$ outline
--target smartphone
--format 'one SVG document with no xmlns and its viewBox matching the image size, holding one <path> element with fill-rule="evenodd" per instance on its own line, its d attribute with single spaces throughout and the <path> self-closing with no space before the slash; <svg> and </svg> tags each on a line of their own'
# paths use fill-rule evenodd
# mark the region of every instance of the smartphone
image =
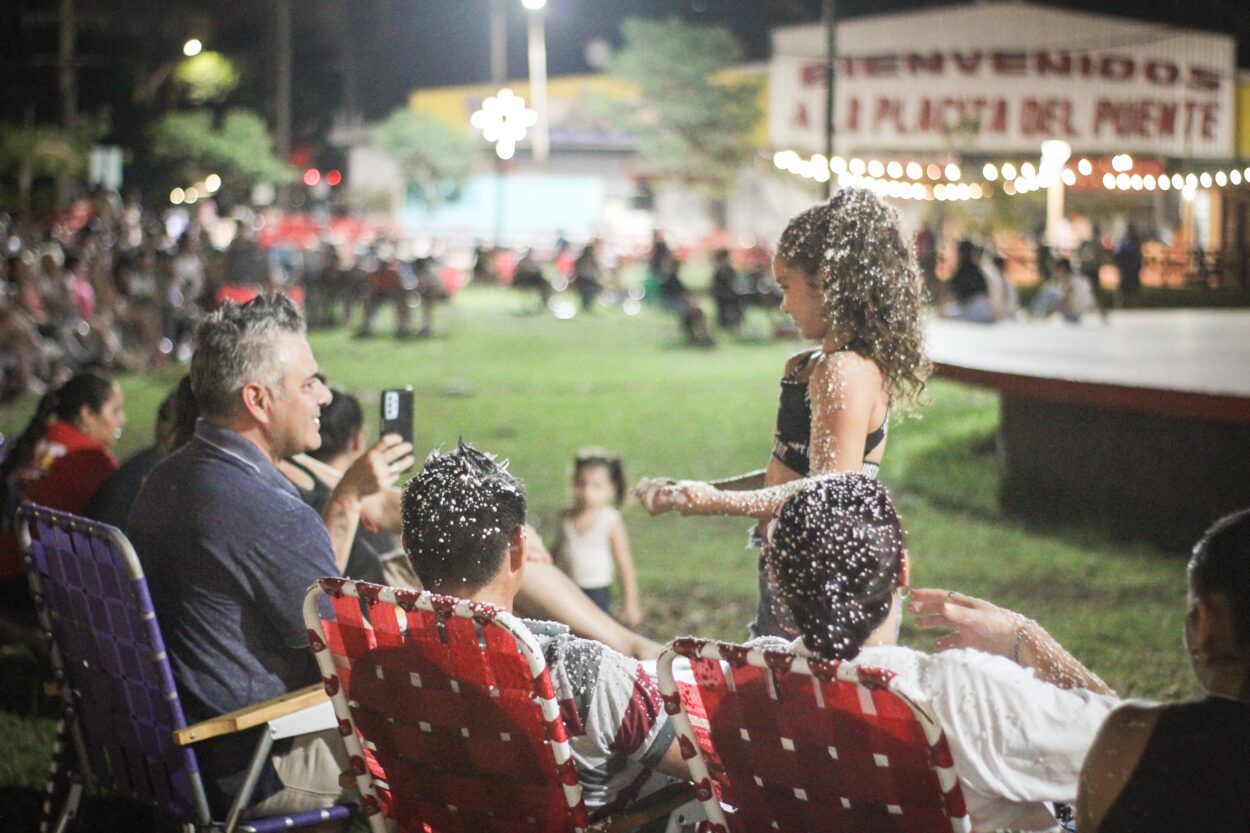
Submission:
<svg viewBox="0 0 1250 833">
<path fill-rule="evenodd" d="M 397 434 L 406 442 L 412 443 L 414 436 L 414 394 L 411 385 L 403 388 L 387 389 L 382 391 L 381 404 L 380 435 Z"/>
</svg>

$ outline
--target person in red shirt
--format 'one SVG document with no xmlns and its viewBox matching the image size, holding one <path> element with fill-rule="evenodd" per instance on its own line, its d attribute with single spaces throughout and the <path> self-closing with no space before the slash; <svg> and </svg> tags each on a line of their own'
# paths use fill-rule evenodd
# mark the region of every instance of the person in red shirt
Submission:
<svg viewBox="0 0 1250 833">
<path fill-rule="evenodd" d="M 13 588 L 15 593 L 25 592 L 21 579 L 20 558 L 12 523 L 12 513 L 21 500 L 30 500 L 55 509 L 80 515 L 96 491 L 118 465 L 111 449 L 120 436 L 126 421 L 122 391 L 111 378 L 94 371 L 78 373 L 59 388 L 43 396 L 30 422 L 15 442 L 0 468 L 0 505 L 5 513 L 6 527 L 0 545 L 0 580 L 18 579 L 19 588 Z"/>
</svg>

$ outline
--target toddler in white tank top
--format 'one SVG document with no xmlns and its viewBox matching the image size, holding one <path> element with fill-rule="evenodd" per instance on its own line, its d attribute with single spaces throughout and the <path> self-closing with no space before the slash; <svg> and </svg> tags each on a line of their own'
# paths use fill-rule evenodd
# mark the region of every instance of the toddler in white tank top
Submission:
<svg viewBox="0 0 1250 833">
<path fill-rule="evenodd" d="M 611 613 L 611 589 L 619 572 L 624 603 L 620 618 L 628 627 L 636 627 L 642 620 L 634 568 L 622 515 L 613 504 L 621 504 L 625 494 L 625 481 L 620 458 L 600 449 L 583 449 L 575 459 L 572 488 L 574 501 L 561 514 L 559 537 L 554 549 L 558 562 L 576 584 L 605 612 Z"/>
</svg>

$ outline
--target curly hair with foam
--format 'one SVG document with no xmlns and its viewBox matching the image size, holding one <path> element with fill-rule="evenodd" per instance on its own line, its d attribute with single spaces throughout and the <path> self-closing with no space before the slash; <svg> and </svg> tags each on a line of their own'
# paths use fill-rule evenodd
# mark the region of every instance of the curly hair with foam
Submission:
<svg viewBox="0 0 1250 833">
<path fill-rule="evenodd" d="M 932 365 L 925 356 L 921 311 L 924 297 L 923 284 L 915 265 L 912 248 L 903 236 L 897 213 L 868 190 L 849 188 L 792 218 L 778 242 L 777 256 L 804 273 L 809 283 L 821 293 L 823 313 L 832 330 L 846 338 L 846 346 L 874 361 L 885 375 L 892 406 L 906 412 L 920 400 Z"/>
</svg>

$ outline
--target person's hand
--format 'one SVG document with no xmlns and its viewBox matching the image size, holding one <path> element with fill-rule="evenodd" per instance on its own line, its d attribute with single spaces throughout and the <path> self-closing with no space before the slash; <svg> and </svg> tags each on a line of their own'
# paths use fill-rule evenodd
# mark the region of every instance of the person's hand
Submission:
<svg viewBox="0 0 1250 833">
<path fill-rule="evenodd" d="M 658 515 L 673 510 L 671 495 L 662 495 L 663 489 L 676 482 L 669 478 L 642 478 L 633 489 L 633 493 L 645 510 L 652 516 Z"/>
<path fill-rule="evenodd" d="M 537 530 L 531 524 L 525 524 L 525 558 L 527 563 L 534 564 L 544 564 L 549 565 L 554 563 L 553 557 L 544 544 Z"/>
<path fill-rule="evenodd" d="M 358 457 L 344 473 L 335 491 L 361 499 L 396 485 L 400 473 L 411 467 L 415 462 L 412 445 L 404 441 L 396 434 L 389 434 L 384 436 L 369 449 Z"/>
<path fill-rule="evenodd" d="M 984 600 L 941 589 L 914 589 L 907 609 L 916 616 L 915 625 L 921 628 L 940 628 L 952 631 L 936 640 L 935 647 L 940 650 L 955 648 L 972 648 L 1012 659 L 1018 631 L 1028 620 L 1020 614 L 996 606 Z"/>
<path fill-rule="evenodd" d="M 623 624 L 632 629 L 637 628 L 644 621 L 644 616 L 640 607 L 636 604 L 626 604 L 622 611 L 621 620 Z"/>
</svg>

